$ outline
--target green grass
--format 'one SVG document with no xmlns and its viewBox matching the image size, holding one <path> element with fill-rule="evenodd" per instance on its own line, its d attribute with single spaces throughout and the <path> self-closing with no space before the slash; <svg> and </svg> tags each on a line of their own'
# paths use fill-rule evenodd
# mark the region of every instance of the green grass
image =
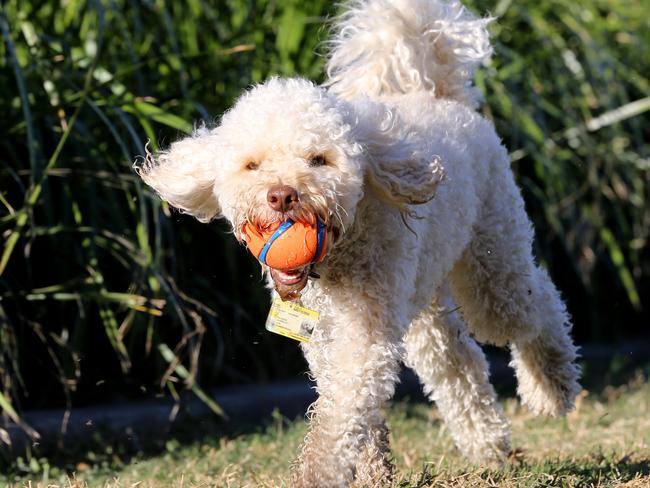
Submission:
<svg viewBox="0 0 650 488">
<path fill-rule="evenodd" d="M 269 295 L 259 281 L 259 267 L 233 239 L 223 224 L 202 225 L 171 210 L 143 186 L 132 170 L 133 159 L 145 153 L 146 140 L 153 151 L 185 135 L 199 120 L 214 121 L 245 88 L 274 74 L 322 80 L 323 58 L 314 52 L 326 36 L 326 18 L 335 13 L 336 1 L 185 0 L 3 0 L 0 7 L 0 211 L 0 413 L 16 419 L 24 409 L 69 407 L 126 396 L 138 398 L 142 389 L 171 393 L 187 388 L 202 396 L 199 388 L 288 377 L 305 368 L 295 344 L 262 333 Z M 650 2 L 643 0 L 468 0 L 467 5 L 478 13 L 493 13 L 494 60 L 477 73 L 477 84 L 486 96 L 483 114 L 494 121 L 512 156 L 515 173 L 537 232 L 536 253 L 566 297 L 578 341 L 603 340 L 647 332 L 650 285 L 650 148 L 648 141 L 650 94 Z"/>
<path fill-rule="evenodd" d="M 396 402 L 388 409 L 388 420 L 392 433 L 391 440 L 397 468 L 396 486 L 404 488 L 429 486 L 452 487 L 604 487 L 625 485 L 639 487 L 650 485 L 650 384 L 640 377 L 625 386 L 607 389 L 597 394 L 583 393 L 579 399 L 577 409 L 565 419 L 547 419 L 535 417 L 521 408 L 514 399 L 507 399 L 504 406 L 506 413 L 512 420 L 514 449 L 507 466 L 500 470 L 471 466 L 457 454 L 434 409 L 427 405 L 405 401 Z M 75 475 L 67 479 L 60 474 L 52 479 L 43 479 L 43 474 L 18 478 L 12 486 L 38 486 L 82 488 L 88 486 L 125 487 L 226 487 L 253 486 L 257 487 L 288 486 L 288 468 L 306 431 L 303 420 L 288 422 L 276 415 L 271 425 L 262 431 L 235 436 L 209 437 L 185 446 L 174 440 L 167 441 L 163 454 L 151 457 L 140 454 L 124 463 L 109 449 L 103 456 L 93 455 L 77 461 Z"/>
</svg>

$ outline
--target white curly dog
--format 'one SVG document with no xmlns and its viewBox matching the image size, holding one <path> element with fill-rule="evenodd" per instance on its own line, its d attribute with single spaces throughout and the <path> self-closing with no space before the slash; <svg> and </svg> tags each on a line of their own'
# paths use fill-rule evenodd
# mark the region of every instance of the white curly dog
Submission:
<svg viewBox="0 0 650 488">
<path fill-rule="evenodd" d="M 532 255 L 533 230 L 509 165 L 508 155 L 491 123 L 475 111 L 479 97 L 471 82 L 476 66 L 492 54 L 486 26 L 492 19 L 474 17 L 456 0 L 351 0 L 335 24 L 327 65 L 328 79 L 322 87 L 303 79 L 271 79 L 246 91 L 213 129 L 202 128 L 159 154 L 148 156 L 138 171 L 144 181 L 173 206 L 204 221 L 225 216 L 240 240 L 246 222 L 261 227 L 287 219 L 325 222 L 334 242 L 322 264 L 284 272 L 267 269 L 270 284 L 282 298 L 299 296 L 304 305 L 322 314 L 311 341 L 301 344 L 320 395 L 310 411 L 311 428 L 293 468 L 293 487 L 381 486 L 392 478 L 388 437 L 381 408 L 393 394 L 402 361 L 415 370 L 431 399 L 435 401 L 459 450 L 475 462 L 501 462 L 509 453 L 509 427 L 489 382 L 486 358 L 475 341 L 510 346 L 521 400 L 536 414 L 561 415 L 569 411 L 579 390 L 576 348 L 570 337 L 571 323 L 557 290 Z"/>
</svg>

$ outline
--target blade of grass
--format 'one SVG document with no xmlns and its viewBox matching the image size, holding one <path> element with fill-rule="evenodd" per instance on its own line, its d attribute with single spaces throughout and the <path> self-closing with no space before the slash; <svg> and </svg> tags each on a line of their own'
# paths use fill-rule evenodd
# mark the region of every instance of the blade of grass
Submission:
<svg viewBox="0 0 650 488">
<path fill-rule="evenodd" d="M 158 349 L 161 355 L 169 365 L 174 365 L 173 370 L 181 379 L 186 380 L 190 379 L 190 372 L 181 364 L 180 360 L 166 344 L 159 344 Z M 217 415 L 225 419 L 229 418 L 228 417 L 220 406 L 196 384 L 196 382 L 192 379 L 189 385 L 188 385 L 194 394 L 202 401 Z"/>
<path fill-rule="evenodd" d="M 155 105 L 141 101 L 136 101 L 131 105 L 126 105 L 122 107 L 123 110 L 130 113 L 136 113 L 144 116 L 164 125 L 174 128 L 186 134 L 192 133 L 192 124 L 175 115 L 170 113 Z"/>
<path fill-rule="evenodd" d="M 602 128 L 641 114 L 649 110 L 650 110 L 650 96 L 629 103 L 625 105 L 612 110 L 610 110 L 595 118 L 588 121 L 586 126 L 589 131 L 597 131 Z"/>
<path fill-rule="evenodd" d="M 625 263 L 624 253 L 610 229 L 603 226 L 600 230 L 600 235 L 608 250 L 609 256 L 617 271 L 621 282 L 627 293 L 628 298 L 635 309 L 639 309 L 641 305 L 639 295 L 632 275 Z"/>
<path fill-rule="evenodd" d="M 6 396 L 4 392 L 0 391 L 0 408 L 5 414 L 34 440 L 40 439 L 40 434 L 26 423 L 22 420 L 15 410 Z"/>
</svg>

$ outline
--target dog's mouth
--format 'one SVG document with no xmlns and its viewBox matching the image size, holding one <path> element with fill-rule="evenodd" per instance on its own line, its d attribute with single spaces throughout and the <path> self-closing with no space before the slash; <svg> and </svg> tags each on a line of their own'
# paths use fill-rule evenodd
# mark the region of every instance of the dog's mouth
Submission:
<svg viewBox="0 0 650 488">
<path fill-rule="evenodd" d="M 312 271 L 314 264 L 309 264 L 304 266 L 288 270 L 281 270 L 270 267 L 266 267 L 273 281 L 275 289 L 283 301 L 296 300 L 300 298 L 301 292 L 306 286 L 310 278 L 319 278 L 318 273 Z M 284 223 L 288 219 L 288 215 L 283 213 L 283 218 L 267 220 L 259 217 L 246 219 L 260 234 L 269 233 L 268 229 L 272 228 L 273 224 L 279 221 Z M 326 219 L 327 223 L 327 231 L 329 240 L 328 247 L 332 247 L 339 239 L 342 233 L 338 226 L 334 225 L 330 219 Z M 320 218 L 313 214 L 309 214 L 312 218 L 300 220 L 313 226 Z M 245 223 L 238 235 L 238 239 L 244 242 L 245 228 Z"/>
<path fill-rule="evenodd" d="M 292 270 L 285 270 L 283 271 L 270 268 L 270 274 L 275 284 L 275 288 L 282 300 L 293 300 L 299 298 L 301 290 L 306 286 L 310 273 L 311 265 Z"/>
<path fill-rule="evenodd" d="M 302 267 L 290 270 L 280 270 L 272 268 L 268 268 L 275 285 L 275 289 L 283 301 L 292 300 L 296 300 L 300 298 L 300 293 L 305 287 L 310 278 L 318 279 L 321 276 L 313 270 L 314 265 L 310 264 Z M 331 242 L 330 246 L 334 244 L 339 238 L 341 233 L 338 227 L 329 225 L 328 230 L 331 234 Z"/>
</svg>

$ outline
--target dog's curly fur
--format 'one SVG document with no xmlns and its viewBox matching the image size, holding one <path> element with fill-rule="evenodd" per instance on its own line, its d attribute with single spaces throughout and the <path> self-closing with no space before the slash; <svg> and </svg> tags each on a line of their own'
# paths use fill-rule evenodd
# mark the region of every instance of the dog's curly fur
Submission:
<svg viewBox="0 0 650 488">
<path fill-rule="evenodd" d="M 380 408 L 392 396 L 401 361 L 416 370 L 429 397 L 436 402 L 459 449 L 474 462 L 503 461 L 509 452 L 508 427 L 489 382 L 487 362 L 476 341 L 510 346 L 522 401 L 536 414 L 560 415 L 571 409 L 579 387 L 576 349 L 570 338 L 570 322 L 562 300 L 545 271 L 536 264 L 531 252 L 533 231 L 511 171 L 507 154 L 491 124 L 476 112 L 478 96 L 471 82 L 475 67 L 492 53 L 486 28 L 491 19 L 476 18 L 456 0 L 352 0 L 335 25 L 328 61 L 328 81 L 321 87 L 303 79 L 272 79 L 247 91 L 214 129 L 202 128 L 157 155 L 150 155 L 137 172 L 165 201 L 203 221 L 225 216 L 240 239 L 246 222 L 262 228 L 277 220 L 324 221 L 334 239 L 326 259 L 315 268 L 322 279 L 311 282 L 304 271 L 300 283 L 302 304 L 322 313 L 311 342 L 302 345 L 320 396 L 309 412 L 311 427 L 292 472 L 294 487 L 381 486 L 391 478 L 387 432 Z M 275 210 L 266 202 L 268 189 L 279 184 L 295 187 L 300 201 L 287 212 Z"/>
</svg>

